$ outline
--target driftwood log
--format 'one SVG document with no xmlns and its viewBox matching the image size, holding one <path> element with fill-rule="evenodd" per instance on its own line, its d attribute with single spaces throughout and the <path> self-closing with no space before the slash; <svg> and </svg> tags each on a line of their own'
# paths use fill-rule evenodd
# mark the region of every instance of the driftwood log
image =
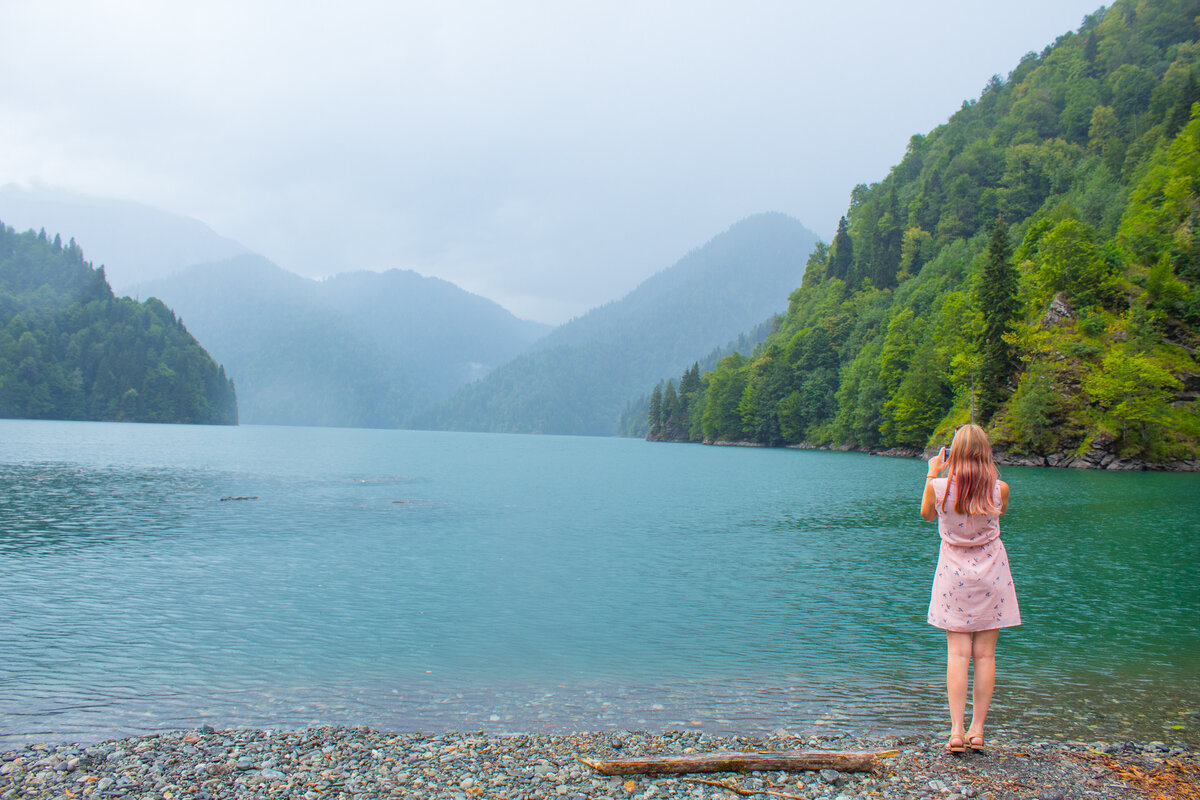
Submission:
<svg viewBox="0 0 1200 800">
<path fill-rule="evenodd" d="M 675 754 L 604 760 L 577 758 L 582 762 L 603 775 L 660 774 L 678 774 L 720 772 L 834 770 L 846 772 L 872 772 L 881 760 L 898 754 L 897 750 L 879 751 L 819 751 L 785 750 L 750 752 L 717 752 L 686 754 Z"/>
</svg>

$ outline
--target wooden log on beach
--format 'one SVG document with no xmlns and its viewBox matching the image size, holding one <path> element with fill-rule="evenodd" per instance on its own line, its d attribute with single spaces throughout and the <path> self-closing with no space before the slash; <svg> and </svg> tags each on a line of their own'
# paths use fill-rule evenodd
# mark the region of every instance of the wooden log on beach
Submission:
<svg viewBox="0 0 1200 800">
<path fill-rule="evenodd" d="M 796 771 L 830 769 L 845 772 L 872 772 L 881 760 L 898 754 L 897 750 L 879 751 L 819 751 L 785 750 L 781 751 L 738 752 L 731 751 L 688 754 L 669 754 L 631 758 L 597 760 L 578 757 L 580 761 L 604 775 L 661 774 L 676 774 L 722 772 L 773 771 Z"/>
</svg>

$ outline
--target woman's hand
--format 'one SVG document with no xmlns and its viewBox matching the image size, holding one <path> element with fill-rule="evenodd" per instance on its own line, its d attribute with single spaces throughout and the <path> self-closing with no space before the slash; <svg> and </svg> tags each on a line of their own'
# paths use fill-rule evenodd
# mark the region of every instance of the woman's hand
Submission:
<svg viewBox="0 0 1200 800">
<path fill-rule="evenodd" d="M 928 464 L 928 478 L 937 477 L 946 464 L 946 448 L 942 447 L 934 456 L 929 459 Z"/>
<path fill-rule="evenodd" d="M 937 520 L 937 514 L 935 506 L 936 498 L 931 480 L 937 476 L 945 465 L 946 461 L 946 448 L 942 447 L 929 461 L 927 476 L 922 497 L 921 512 L 922 518 L 928 521 Z"/>
</svg>

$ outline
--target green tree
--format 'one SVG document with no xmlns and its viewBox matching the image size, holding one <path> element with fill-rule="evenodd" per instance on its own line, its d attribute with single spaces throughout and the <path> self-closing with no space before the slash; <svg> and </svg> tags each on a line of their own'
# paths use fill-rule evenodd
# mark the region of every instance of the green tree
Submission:
<svg viewBox="0 0 1200 800">
<path fill-rule="evenodd" d="M 977 304 L 983 320 L 978 399 L 978 423 L 986 425 L 1009 394 L 1008 383 L 1019 362 L 1007 337 L 1019 312 L 1018 291 L 1018 277 L 1011 258 L 1011 249 L 1006 227 L 998 220 L 992 230 L 985 265 L 979 282 Z"/>
<path fill-rule="evenodd" d="M 738 407 L 747 383 L 747 376 L 744 370 L 745 358 L 736 353 L 722 360 L 709 376 L 709 382 L 702 422 L 702 430 L 705 440 L 739 440 L 743 439 L 742 420 Z"/>
<path fill-rule="evenodd" d="M 656 439 L 661 436 L 663 427 L 663 393 L 661 383 L 652 389 L 648 414 L 649 438 Z"/>
<path fill-rule="evenodd" d="M 1123 64 L 1107 79 L 1108 87 L 1111 93 L 1113 109 L 1120 118 L 1132 118 L 1146 109 L 1157 80 L 1153 73 L 1134 64 Z"/>
<path fill-rule="evenodd" d="M 1057 382 L 1046 364 L 1038 363 L 1022 374 L 1018 387 L 1009 404 L 1008 437 L 1014 444 L 1013 451 L 1020 454 L 1047 453 L 1057 450 L 1060 446 L 1061 419 L 1064 413 L 1063 402 L 1057 387 Z"/>
<path fill-rule="evenodd" d="M 844 215 L 839 221 L 833 242 L 827 268 L 827 276 L 847 280 L 851 277 L 854 260 L 853 244 L 849 233 L 847 219 Z"/>
<path fill-rule="evenodd" d="M 663 432 L 666 437 L 673 439 L 681 434 L 679 399 L 672 379 L 668 381 L 662 397 L 662 404 Z"/>
<path fill-rule="evenodd" d="M 1192 73 L 1173 108 L 1165 121 L 1164 136 L 1169 139 L 1174 137 L 1188 122 L 1191 118 L 1194 105 L 1200 101 L 1200 83 Z"/>
<path fill-rule="evenodd" d="M 1126 143 L 1120 134 L 1120 125 L 1115 112 L 1110 106 L 1098 105 L 1093 111 L 1089 128 L 1088 143 L 1088 150 L 1101 157 L 1108 168 L 1115 176 L 1120 174 L 1126 148 Z"/>
<path fill-rule="evenodd" d="M 1102 368 L 1089 374 L 1083 383 L 1084 389 L 1105 415 L 1120 427 L 1122 443 L 1133 446 L 1137 454 L 1150 454 L 1162 425 L 1168 418 L 1170 401 L 1184 385 L 1149 353 L 1131 352 L 1125 348 L 1111 350 L 1103 359 Z"/>
<path fill-rule="evenodd" d="M 938 424 L 949 408 L 952 398 L 944 364 L 939 360 L 933 341 L 927 341 L 916 350 L 900 384 L 885 405 L 886 416 L 880 430 L 886 444 L 922 448 Z"/>
<path fill-rule="evenodd" d="M 899 281 L 915 276 L 932 255 L 932 236 L 918 226 L 912 226 L 906 230 L 903 236 L 901 251 L 900 271 L 897 277 Z"/>
<path fill-rule="evenodd" d="M 1058 223 L 1041 239 L 1035 260 L 1036 268 L 1034 276 L 1039 298 L 1043 303 L 1058 292 L 1063 292 L 1073 304 L 1086 306 L 1110 302 L 1119 290 L 1116 268 L 1102 247 L 1096 243 L 1094 230 L 1089 225 L 1073 218 L 1067 218 Z"/>
</svg>

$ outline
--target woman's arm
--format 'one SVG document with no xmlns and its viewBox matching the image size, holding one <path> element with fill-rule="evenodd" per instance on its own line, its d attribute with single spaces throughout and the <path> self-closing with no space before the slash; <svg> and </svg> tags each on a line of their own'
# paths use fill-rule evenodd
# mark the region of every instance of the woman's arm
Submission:
<svg viewBox="0 0 1200 800">
<path fill-rule="evenodd" d="M 1002 516 L 1006 512 L 1009 500 L 1009 487 L 1007 483 L 1003 481 L 999 481 L 1000 492 L 1001 496 L 1001 507 L 999 513 Z"/>
<path fill-rule="evenodd" d="M 936 497 L 932 482 L 932 478 L 927 478 L 925 484 L 921 507 L 921 515 L 924 520 L 929 521 L 937 521 L 936 502 Z"/>
<path fill-rule="evenodd" d="M 936 495 L 931 481 L 938 476 L 945 464 L 946 450 L 943 446 L 928 462 L 928 471 L 921 503 L 921 517 L 927 521 L 933 521 L 937 519 L 936 502 Z"/>
</svg>

